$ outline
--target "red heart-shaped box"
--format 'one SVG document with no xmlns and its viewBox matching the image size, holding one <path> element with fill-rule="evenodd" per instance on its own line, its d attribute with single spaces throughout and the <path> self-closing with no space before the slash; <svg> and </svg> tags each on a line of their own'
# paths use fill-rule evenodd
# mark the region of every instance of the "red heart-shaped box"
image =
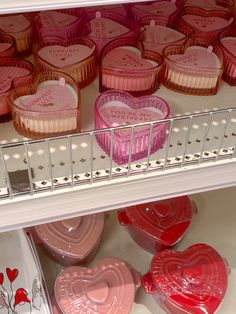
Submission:
<svg viewBox="0 0 236 314">
<path fill-rule="evenodd" d="M 87 263 L 88 261 L 92 260 L 95 255 L 100 244 L 104 226 L 104 216 L 103 212 L 98 214 L 84 216 L 36 226 L 30 229 L 37 244 L 42 244 L 48 254 L 55 260 L 61 264 L 66 265 L 74 265 Z"/>
<path fill-rule="evenodd" d="M 145 96 L 136 98 L 125 92 L 113 90 L 104 93 L 97 97 L 94 108 L 94 120 L 95 128 L 99 130 L 106 128 L 111 128 L 116 127 L 114 131 L 110 129 L 106 131 L 100 131 L 96 132 L 96 138 L 98 143 L 105 152 L 118 164 L 123 164 L 128 162 L 130 153 L 131 151 L 131 161 L 138 160 L 145 157 L 150 153 L 151 154 L 157 151 L 165 143 L 167 123 L 162 121 L 169 117 L 170 111 L 169 105 L 161 98 L 154 96 Z M 144 123 L 153 121 L 153 124 L 140 125 L 133 128 L 133 137 L 131 132 L 132 128 L 126 126 L 138 123 Z"/>
<path fill-rule="evenodd" d="M 134 240 L 136 242 L 144 249 L 154 254 L 172 246 L 179 242 L 183 236 L 190 224 L 193 216 L 196 210 L 195 204 L 186 196 L 181 196 L 183 197 L 173 198 L 168 200 L 164 200 L 153 203 L 132 206 L 118 212 L 118 217 L 120 224 L 126 227 L 129 233 Z"/>
<path fill-rule="evenodd" d="M 172 250 L 166 250 L 153 257 L 151 265 L 150 272 L 142 277 L 142 284 L 146 292 L 152 294 L 157 303 L 169 314 L 213 314 L 219 307 L 222 302 L 227 289 L 228 279 L 229 267 L 225 259 L 221 257 L 215 249 L 206 244 L 196 244 L 191 246 L 183 252 L 179 252 Z"/>
<path fill-rule="evenodd" d="M 9 35 L 0 34 L 0 57 L 12 57 L 14 56 L 16 52 L 15 49 L 16 49 L 15 45 L 15 41 L 13 37 Z"/>
<path fill-rule="evenodd" d="M 67 268 L 58 275 L 55 282 L 54 291 L 56 302 L 63 314 L 78 314 L 87 313 L 94 314 L 98 313 L 115 314 L 129 314 L 134 301 L 136 290 L 140 285 L 140 281 L 139 274 L 133 269 L 126 265 L 124 261 L 114 257 L 108 257 L 95 263 L 89 268 L 80 267 L 76 266 Z"/>
<path fill-rule="evenodd" d="M 32 83 L 34 69 L 33 65 L 29 62 L 24 60 L 9 58 L 0 58 L 0 122 L 6 122 L 10 120 L 11 116 L 10 108 L 8 104 L 8 98 L 13 88 Z"/>
</svg>

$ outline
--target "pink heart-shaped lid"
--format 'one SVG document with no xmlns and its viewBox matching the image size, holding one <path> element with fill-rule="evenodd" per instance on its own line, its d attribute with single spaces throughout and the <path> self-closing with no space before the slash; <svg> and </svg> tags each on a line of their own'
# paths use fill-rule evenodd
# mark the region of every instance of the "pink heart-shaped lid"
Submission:
<svg viewBox="0 0 236 314">
<path fill-rule="evenodd" d="M 18 67 L 17 64 L 15 66 L 5 65 L 0 65 L 0 94 L 5 93 L 5 92 L 10 90 L 12 86 L 14 80 L 18 78 L 25 77 L 31 74 L 32 70 L 31 72 L 30 69 L 25 67 L 25 68 L 19 65 Z"/>
<path fill-rule="evenodd" d="M 140 4 L 142 5 L 136 4 L 135 7 L 147 13 L 155 15 L 159 15 L 168 17 L 174 13 L 177 9 L 176 1 L 174 0 L 170 0 L 172 1 L 157 1 L 151 4 Z"/>
<path fill-rule="evenodd" d="M 206 10 L 225 10 L 227 9 L 227 5 L 229 1 L 222 0 L 224 1 L 224 6 L 221 6 L 218 2 L 220 1 L 216 0 L 185 0 L 184 5 L 187 6 L 195 6 L 200 7 Z"/>
<path fill-rule="evenodd" d="M 20 15 L 12 15 L 4 16 L 0 16 L 0 31 L 11 34 L 11 33 L 15 33 L 23 31 L 31 26 L 31 24 L 29 20 L 22 14 L 18 14 Z"/>
<path fill-rule="evenodd" d="M 150 23 L 152 25 L 146 25 L 145 28 L 145 37 L 144 41 L 150 42 L 152 43 L 165 44 L 172 43 L 184 38 L 185 38 L 185 35 L 182 33 L 178 31 L 167 26 L 157 25 Z"/>
<path fill-rule="evenodd" d="M 128 314 L 130 311 L 134 300 L 136 289 L 139 285 L 139 278 L 134 270 L 132 270 L 120 259 L 113 257 L 107 257 L 88 268 L 78 267 L 70 267 L 66 269 L 60 274 L 58 276 L 55 283 L 54 292 L 57 303 L 62 312 L 68 314 L 83 313 L 98 314 Z"/>
<path fill-rule="evenodd" d="M 101 214 L 96 214 L 65 220 L 37 226 L 34 229 L 36 233 L 37 238 L 48 247 L 53 250 L 72 257 L 77 257 L 81 259 L 89 254 L 96 245 L 101 236 L 103 230 L 104 224 L 104 213 L 99 213 Z"/>
<path fill-rule="evenodd" d="M 226 291 L 228 280 L 228 266 L 225 261 L 215 249 L 205 244 L 196 244 L 191 246 L 183 252 L 178 252 L 174 250 L 166 250 L 161 252 L 153 258 L 150 270 L 150 277 L 153 282 L 149 282 L 148 277 L 144 276 L 142 280 L 145 289 L 148 290 L 148 285 L 155 285 L 156 293 L 164 298 L 168 298 L 173 307 L 180 308 L 187 313 L 202 314 L 213 314 L 217 310 L 223 299 Z"/>
<path fill-rule="evenodd" d="M 72 24 L 79 20 L 78 19 L 76 16 L 56 11 L 43 11 L 45 12 L 40 12 L 38 15 L 39 20 L 42 27 L 49 28 L 59 27 L 61 28 Z"/>
<path fill-rule="evenodd" d="M 220 40 L 220 41 L 223 46 L 224 47 L 234 56 L 236 57 L 236 37 L 230 36 L 226 37 L 225 37 Z"/>
<path fill-rule="evenodd" d="M 183 235 L 186 230 L 190 224 L 195 209 L 190 199 L 186 196 L 179 197 L 160 201 L 153 203 L 138 205 L 133 206 L 126 209 L 126 214 L 129 220 L 130 225 L 131 224 L 142 232 L 148 235 L 153 239 L 155 239 L 165 245 L 171 246 L 175 244 Z"/>
</svg>

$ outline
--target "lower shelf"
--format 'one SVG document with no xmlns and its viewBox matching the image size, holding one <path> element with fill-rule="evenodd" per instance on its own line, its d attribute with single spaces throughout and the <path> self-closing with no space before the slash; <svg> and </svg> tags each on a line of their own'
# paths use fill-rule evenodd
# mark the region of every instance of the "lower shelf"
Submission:
<svg viewBox="0 0 236 314">
<path fill-rule="evenodd" d="M 231 268 L 231 273 L 229 277 L 229 284 L 225 298 L 220 308 L 217 313 L 231 314 L 235 313 L 236 270 L 236 252 L 235 229 L 236 214 L 234 202 L 236 189 L 234 187 L 217 191 L 196 194 L 191 197 L 196 203 L 198 207 L 198 214 L 188 232 L 180 244 L 178 250 L 182 250 L 195 243 L 206 243 L 214 247 L 222 256 L 226 258 Z M 115 212 L 110 212 L 105 226 L 105 230 L 102 243 L 95 260 L 103 259 L 103 257 L 112 255 L 123 259 L 138 270 L 141 274 L 145 274 L 148 270 L 152 256 L 135 244 L 123 227 L 118 224 Z M 146 314 L 150 313 L 159 314 L 165 313 L 157 306 L 151 296 L 145 294 L 141 287 L 137 294 L 136 301 L 131 314 Z M 40 250 L 40 257 L 49 289 L 50 295 L 53 291 L 53 287 L 56 276 L 63 267 L 53 262 Z"/>
</svg>

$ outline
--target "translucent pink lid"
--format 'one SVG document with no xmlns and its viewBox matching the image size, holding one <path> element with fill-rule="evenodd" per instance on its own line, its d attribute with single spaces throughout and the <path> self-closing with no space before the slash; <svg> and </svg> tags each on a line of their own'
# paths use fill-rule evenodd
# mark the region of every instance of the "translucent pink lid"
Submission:
<svg viewBox="0 0 236 314">
<path fill-rule="evenodd" d="M 228 282 L 228 275 L 229 269 L 226 262 L 215 249 L 206 244 L 196 244 L 191 246 L 184 251 L 180 252 L 173 250 L 166 250 L 161 252 L 153 258 L 149 273 L 142 277 L 142 283 L 146 292 L 155 294 L 161 298 L 166 305 L 168 300 L 168 309 L 171 314 L 171 308 L 188 313 L 195 314 L 213 314 L 217 309 L 223 300 L 226 290 Z"/>
</svg>

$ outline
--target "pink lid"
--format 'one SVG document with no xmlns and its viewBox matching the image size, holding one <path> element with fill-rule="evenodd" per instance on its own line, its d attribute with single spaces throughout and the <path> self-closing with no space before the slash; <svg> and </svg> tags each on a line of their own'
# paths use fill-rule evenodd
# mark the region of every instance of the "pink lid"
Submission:
<svg viewBox="0 0 236 314">
<path fill-rule="evenodd" d="M 86 12 L 88 13 L 100 11 L 110 11 L 123 16 L 126 16 L 126 10 L 124 5 L 122 4 L 111 4 L 113 5 L 109 5 L 103 6 L 105 5 L 95 6 L 90 6 L 86 8 Z"/>
<path fill-rule="evenodd" d="M 233 8 L 235 3 L 235 0 L 184 0 L 184 6 L 191 6 L 200 7 L 206 10 L 228 10 Z"/>
<path fill-rule="evenodd" d="M 36 226 L 35 229 L 37 236 L 41 241 L 44 245 L 52 250 L 71 257 L 78 257 L 78 259 L 82 259 L 90 253 L 96 245 L 98 240 L 101 236 L 103 230 L 104 224 L 104 213 L 99 213 L 101 214 L 97 214 L 79 217 Z"/>
<path fill-rule="evenodd" d="M 223 299 L 225 294 L 228 282 L 228 275 L 229 269 L 225 259 L 221 257 L 215 249 L 206 244 L 196 244 L 191 246 L 183 252 L 178 252 L 174 250 L 164 250 L 153 258 L 149 273 L 143 276 L 142 283 L 146 292 L 155 294 L 160 298 L 157 298 L 168 313 L 181 313 L 208 314 L 213 314 L 217 310 Z"/>
<path fill-rule="evenodd" d="M 78 267 L 71 267 L 67 268 L 59 274 L 56 280 L 54 290 L 56 301 L 59 307 L 64 314 L 87 313 L 94 314 L 98 313 L 115 314 L 129 314 L 134 301 L 135 293 L 140 284 L 140 281 L 137 272 L 131 269 L 120 259 L 113 257 L 107 257 L 88 268 Z"/>
<path fill-rule="evenodd" d="M 133 225 L 143 233 L 148 235 L 151 238 L 167 246 L 171 246 L 177 243 L 183 235 L 190 224 L 195 209 L 190 199 L 186 196 L 181 196 L 183 197 L 174 198 L 153 203 L 131 206 L 133 207 L 129 207 L 124 211 L 120 211 L 118 216 L 121 224 L 126 226 Z"/>
<path fill-rule="evenodd" d="M 21 14 L 14 14 L 10 15 L 6 15 L 0 16 L 0 32 L 7 33 L 5 34 L 10 34 L 15 37 L 16 35 L 16 37 L 20 36 L 16 34 L 18 34 L 30 28 L 31 28 L 31 22 L 27 15 Z"/>
</svg>

